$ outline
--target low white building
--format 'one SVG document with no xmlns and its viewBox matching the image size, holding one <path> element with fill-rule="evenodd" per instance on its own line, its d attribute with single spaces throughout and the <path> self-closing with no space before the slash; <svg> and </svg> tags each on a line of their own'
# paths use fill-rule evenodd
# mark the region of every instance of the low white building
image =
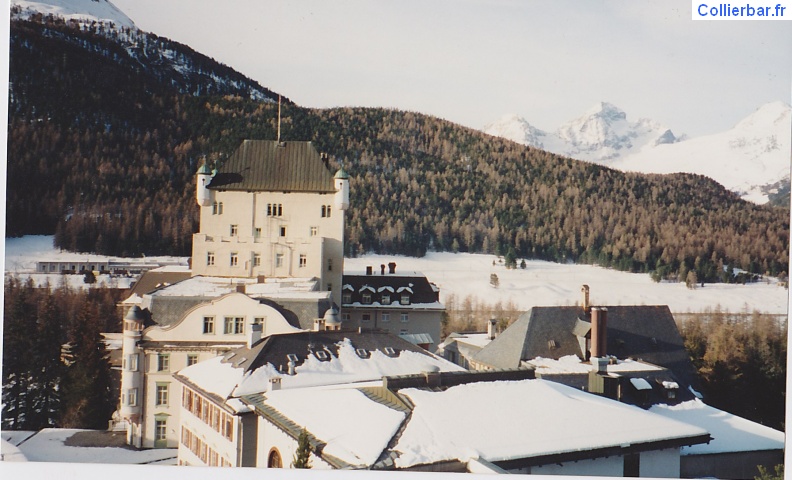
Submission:
<svg viewBox="0 0 792 480">
<path fill-rule="evenodd" d="M 326 319 L 317 322 L 317 330 L 266 336 L 246 347 L 183 369 L 174 376 L 181 385 L 179 465 L 242 466 L 261 466 L 259 445 L 270 440 L 269 428 L 260 431 L 262 424 L 249 406 L 241 401 L 241 397 L 268 395 L 274 391 L 296 391 L 308 386 L 358 383 L 380 379 L 385 375 L 398 375 L 431 370 L 457 371 L 461 369 L 396 336 L 383 332 L 326 330 L 328 323 L 332 325 L 337 321 L 328 315 Z M 272 442 L 279 442 L 280 433 L 274 432 Z M 314 404 L 313 409 L 331 412 Z M 288 467 L 288 459 L 279 457 Z M 311 403 L 310 396 L 301 401 Z"/>
<path fill-rule="evenodd" d="M 275 391 L 256 396 L 242 396 L 243 400 L 254 408 L 259 417 L 257 466 L 288 466 L 284 459 L 291 459 L 296 451 L 299 432 L 307 430 L 311 443 L 313 468 L 340 468 L 426 471 L 625 476 L 678 478 L 680 473 L 680 448 L 710 442 L 707 430 L 553 382 L 531 379 L 532 369 L 510 371 L 431 373 L 406 377 L 388 378 L 376 383 Z M 273 459 L 281 459 L 282 464 L 273 463 Z"/>
</svg>

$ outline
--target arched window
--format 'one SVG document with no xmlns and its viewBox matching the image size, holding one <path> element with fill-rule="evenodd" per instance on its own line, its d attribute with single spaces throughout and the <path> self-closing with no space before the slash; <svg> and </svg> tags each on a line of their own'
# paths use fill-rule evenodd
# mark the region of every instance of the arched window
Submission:
<svg viewBox="0 0 792 480">
<path fill-rule="evenodd" d="M 281 457 L 279 452 L 275 447 L 269 452 L 267 467 L 270 468 L 282 468 L 282 462 Z"/>
</svg>

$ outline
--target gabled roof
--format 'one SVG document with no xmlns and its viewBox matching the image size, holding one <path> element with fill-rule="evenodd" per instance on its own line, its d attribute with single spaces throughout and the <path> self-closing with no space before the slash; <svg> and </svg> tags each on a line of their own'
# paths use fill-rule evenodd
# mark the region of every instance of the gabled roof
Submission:
<svg viewBox="0 0 792 480">
<path fill-rule="evenodd" d="M 130 296 L 134 294 L 141 296 L 155 290 L 190 278 L 191 274 L 190 270 L 178 271 L 163 271 L 151 270 L 143 273 L 138 279 L 135 284 L 129 292 Z"/>
<path fill-rule="evenodd" d="M 576 355 L 582 358 L 586 353 L 581 351 L 579 337 L 574 334 L 584 332 L 580 322 L 590 322 L 590 314 L 577 306 L 559 306 L 555 307 L 534 307 L 519 317 L 517 321 L 500 334 L 497 338 L 475 355 L 472 360 L 495 368 L 517 368 L 521 361 L 540 357 L 556 359 L 569 355 Z M 667 306 L 607 306 L 607 354 L 621 359 L 635 358 L 670 369 L 685 383 L 697 386 L 696 375 L 671 312 Z M 550 339 L 555 342 L 551 347 Z"/>
<path fill-rule="evenodd" d="M 335 193 L 333 175 L 323 161 L 311 142 L 282 142 L 262 140 L 245 140 L 231 157 L 221 165 L 207 188 L 219 190 L 263 191 Z"/>
<path fill-rule="evenodd" d="M 378 294 L 372 297 L 372 302 L 379 303 L 379 294 L 391 294 L 391 302 L 399 303 L 399 298 L 393 296 L 394 292 L 398 295 L 409 292 L 411 304 L 431 304 L 439 302 L 439 293 L 422 273 L 415 272 L 401 274 L 388 274 L 356 275 L 344 274 L 343 279 L 345 292 L 351 289 L 351 302 L 344 302 L 345 305 L 361 302 L 363 290 Z"/>
</svg>

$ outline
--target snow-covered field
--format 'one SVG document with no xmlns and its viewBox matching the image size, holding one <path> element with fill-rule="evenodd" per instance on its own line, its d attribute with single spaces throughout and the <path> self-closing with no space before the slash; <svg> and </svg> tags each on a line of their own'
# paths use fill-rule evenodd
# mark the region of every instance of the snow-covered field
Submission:
<svg viewBox="0 0 792 480">
<path fill-rule="evenodd" d="M 522 311 L 536 305 L 573 305 L 581 301 L 580 286 L 587 283 L 591 289 L 591 301 L 595 304 L 626 305 L 630 304 L 641 305 L 667 304 L 674 313 L 694 312 L 718 306 L 733 312 L 756 310 L 774 314 L 787 314 L 789 291 L 777 285 L 774 279 L 749 285 L 710 284 L 691 290 L 681 283 L 654 283 L 647 274 L 634 274 L 588 265 L 560 264 L 535 260 L 527 261 L 526 269 L 507 270 L 502 264 L 493 265 L 494 255 L 444 253 L 429 253 L 422 258 L 387 255 L 367 255 L 356 258 L 345 259 L 345 273 L 365 273 L 365 266 L 372 265 L 376 274 L 380 265 L 395 261 L 397 265 L 397 272 L 418 271 L 423 273 L 440 288 L 441 302 L 453 293 L 460 301 L 469 294 L 491 304 L 512 301 Z M 95 261 L 109 257 L 65 252 L 52 247 L 52 236 L 27 236 L 19 238 L 6 239 L 6 271 L 33 271 L 37 260 L 63 260 L 89 257 Z M 152 257 L 151 260 L 186 263 L 186 259 L 178 257 Z M 490 287 L 490 273 L 495 273 L 499 280 L 499 288 Z M 78 284 L 82 284 L 82 275 L 68 275 Z"/>
<path fill-rule="evenodd" d="M 5 272 L 15 274 L 23 278 L 31 277 L 36 285 L 42 286 L 48 281 L 52 287 L 58 287 L 62 281 L 74 288 L 84 288 L 86 285 L 81 274 L 68 275 L 35 273 L 37 261 L 66 261 L 78 263 L 85 263 L 105 261 L 141 261 L 141 258 L 124 258 L 64 251 L 53 247 L 53 236 L 34 235 L 15 238 L 5 238 Z M 135 276 L 113 276 L 102 274 L 97 276 L 96 285 L 104 285 L 114 288 L 129 288 L 131 283 L 135 280 Z M 187 264 L 187 258 L 169 256 L 145 257 L 146 262 L 165 264 Z"/>
<path fill-rule="evenodd" d="M 592 303 L 603 305 L 640 305 L 667 304 L 674 313 L 694 312 L 718 306 L 733 312 L 739 312 L 745 309 L 777 314 L 787 314 L 789 291 L 777 285 L 774 280 L 747 285 L 709 284 L 692 290 L 685 287 L 684 283 L 654 283 L 647 274 L 634 274 L 588 265 L 560 264 L 534 260 L 526 261 L 526 269 L 507 270 L 503 265 L 491 265 L 496 256 L 480 254 L 429 253 L 423 258 L 418 258 L 383 255 L 369 255 L 345 260 L 344 272 L 364 273 L 367 265 L 374 266 L 375 273 L 379 271 L 379 265 L 393 261 L 397 263 L 397 272 L 418 271 L 423 273 L 440 288 L 441 302 L 453 293 L 460 300 L 470 294 L 490 304 L 513 301 L 521 311 L 537 305 L 573 305 L 581 302 L 580 285 L 590 285 Z M 495 273 L 499 280 L 499 288 L 490 287 L 490 273 Z"/>
</svg>

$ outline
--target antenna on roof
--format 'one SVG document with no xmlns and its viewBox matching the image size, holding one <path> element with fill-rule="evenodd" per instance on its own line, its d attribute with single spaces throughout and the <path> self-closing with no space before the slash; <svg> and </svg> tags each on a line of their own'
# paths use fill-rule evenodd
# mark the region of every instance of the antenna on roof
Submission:
<svg viewBox="0 0 792 480">
<path fill-rule="evenodd" d="M 281 97 L 279 94 L 278 99 L 278 114 L 277 135 L 277 142 L 279 145 L 280 141 L 281 119 Z"/>
</svg>

